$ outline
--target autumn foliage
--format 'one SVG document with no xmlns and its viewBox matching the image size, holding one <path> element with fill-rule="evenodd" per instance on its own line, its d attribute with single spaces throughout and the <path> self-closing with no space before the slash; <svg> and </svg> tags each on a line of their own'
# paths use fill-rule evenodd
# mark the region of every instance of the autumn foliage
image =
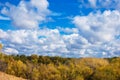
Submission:
<svg viewBox="0 0 120 80">
<path fill-rule="evenodd" d="M 69 58 L 55 57 L 43 56 L 39 56 L 35 54 L 31 55 L 32 56 L 18 55 L 7 55 L 0 53 L 0 71 L 17 76 L 18 77 L 22 77 L 26 79 L 33 80 L 120 80 L 120 59 L 119 57 L 113 58 L 105 58 L 107 59 L 101 58 Z"/>
</svg>

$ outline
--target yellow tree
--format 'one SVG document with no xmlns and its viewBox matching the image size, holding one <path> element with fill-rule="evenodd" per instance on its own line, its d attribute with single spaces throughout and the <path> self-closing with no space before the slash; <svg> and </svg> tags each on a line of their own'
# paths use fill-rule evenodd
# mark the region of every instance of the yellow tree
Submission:
<svg viewBox="0 0 120 80">
<path fill-rule="evenodd" d="M 117 72 L 112 66 L 108 65 L 104 67 L 101 67 L 95 71 L 94 75 L 92 76 L 92 80 L 120 80 L 116 78 L 119 78 L 117 76 Z"/>
<path fill-rule="evenodd" d="M 8 63 L 8 66 L 6 71 L 8 74 L 17 75 L 15 76 L 26 78 L 25 71 L 26 73 L 27 69 L 26 63 L 25 65 L 22 61 L 18 60 L 19 61 L 13 61 Z"/>
<path fill-rule="evenodd" d="M 6 55 L 2 54 L 2 50 L 3 46 L 0 42 L 0 60 L 4 61 L 4 56 Z"/>
<path fill-rule="evenodd" d="M 34 67 L 32 72 L 31 73 L 31 79 L 34 80 L 39 80 L 40 73 L 38 68 Z"/>
<path fill-rule="evenodd" d="M 61 78 L 60 73 L 54 65 L 54 64 L 51 63 L 47 65 L 43 64 L 41 64 L 39 68 L 40 75 L 38 76 L 40 76 L 39 79 L 40 80 L 64 80 L 62 79 Z"/>
<path fill-rule="evenodd" d="M 3 47 L 3 46 L 0 42 L 0 53 L 1 51 Z"/>
</svg>

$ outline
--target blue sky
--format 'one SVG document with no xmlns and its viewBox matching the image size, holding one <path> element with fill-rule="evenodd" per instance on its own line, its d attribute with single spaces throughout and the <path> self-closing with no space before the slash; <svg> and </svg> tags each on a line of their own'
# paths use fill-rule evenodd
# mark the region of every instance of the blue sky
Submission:
<svg viewBox="0 0 120 80">
<path fill-rule="evenodd" d="M 33 54 L 46 55 L 53 56 L 74 57 L 109 57 L 120 56 L 119 51 L 120 53 L 120 47 L 119 42 L 120 44 L 120 10 L 120 1 L 118 0 L 104 0 L 106 1 L 100 0 L 0 0 L 0 43 L 4 44 L 3 52 L 7 54 L 24 54 L 28 55 Z"/>
<path fill-rule="evenodd" d="M 49 5 L 48 8 L 54 13 L 50 15 L 53 15 L 51 16 L 53 20 L 46 23 L 42 24 L 42 26 L 46 26 L 50 28 L 56 28 L 57 26 L 66 27 L 74 27 L 71 23 L 71 21 L 67 18 L 77 15 L 79 15 L 80 11 L 79 10 L 79 3 L 77 2 L 80 2 L 76 0 L 72 0 L 68 3 L 69 0 L 59 1 L 61 0 L 55 0 L 57 1 L 53 0 L 47 0 L 49 1 Z M 1 4 L 5 4 L 7 2 L 12 3 L 10 4 L 18 5 L 20 1 L 21 0 L 4 0 L 6 1 L 1 0 Z M 30 0 L 26 0 L 28 1 Z M 72 11 L 73 10 L 75 11 Z M 86 11 L 85 12 L 86 14 Z"/>
</svg>

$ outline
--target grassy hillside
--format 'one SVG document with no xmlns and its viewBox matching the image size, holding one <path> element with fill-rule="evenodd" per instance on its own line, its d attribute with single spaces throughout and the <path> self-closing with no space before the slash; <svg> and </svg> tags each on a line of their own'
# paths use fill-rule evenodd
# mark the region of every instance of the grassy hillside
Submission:
<svg viewBox="0 0 120 80">
<path fill-rule="evenodd" d="M 55 57 L 43 56 L 39 56 L 34 54 L 30 56 L 20 55 L 6 55 L 1 53 L 0 56 L 0 71 L 4 72 L 8 74 L 14 75 L 18 77 L 21 77 L 26 79 L 35 80 L 120 80 L 120 57 L 109 58 L 103 59 L 105 58 L 69 58 Z"/>
</svg>

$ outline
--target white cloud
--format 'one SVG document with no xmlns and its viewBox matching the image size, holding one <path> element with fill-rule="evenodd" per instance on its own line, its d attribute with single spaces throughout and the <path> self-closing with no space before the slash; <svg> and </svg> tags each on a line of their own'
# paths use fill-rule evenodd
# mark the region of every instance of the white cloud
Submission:
<svg viewBox="0 0 120 80">
<path fill-rule="evenodd" d="M 47 54 L 56 55 L 62 55 L 64 53 L 68 53 L 68 51 L 66 47 L 66 44 L 65 44 L 63 39 L 61 37 L 61 35 L 60 35 L 58 30 L 56 29 L 45 29 L 41 30 L 18 30 L 14 31 L 10 30 L 6 31 L 0 30 L 0 34 L 3 34 L 3 36 L 0 36 L 0 40 L 4 45 L 5 49 L 4 47 L 5 51 L 3 51 L 9 54 L 6 50 L 6 48 L 11 48 L 16 50 L 21 54 L 29 54 L 36 53 L 44 55 L 49 55 Z"/>
<path fill-rule="evenodd" d="M 120 5 L 118 4 L 120 4 L 120 0 L 79 0 L 80 4 L 80 8 L 87 8 L 100 9 L 100 8 L 103 9 L 101 8 L 108 9 L 114 9 L 120 10 L 119 7 L 120 9 Z"/>
<path fill-rule="evenodd" d="M 65 28 L 59 27 L 58 28 L 59 31 L 65 33 L 63 34 L 67 34 L 78 33 L 79 32 L 77 28 L 67 28 L 69 27 Z"/>
<path fill-rule="evenodd" d="M 90 45 L 88 45 L 87 44 L 86 51 L 83 49 L 82 53 L 83 55 L 83 52 L 88 53 L 93 53 L 90 55 L 95 56 L 106 56 L 110 55 L 111 56 L 115 56 L 117 51 L 118 52 L 120 51 L 119 46 L 120 48 L 120 46 L 116 44 L 119 44 L 120 39 L 118 38 L 120 35 L 120 12 L 116 10 L 113 11 L 105 11 L 102 13 L 99 12 L 95 14 L 93 13 L 88 14 L 90 15 L 84 16 L 75 16 L 73 20 L 73 22 L 77 27 L 79 30 L 79 35 L 83 37 L 83 38 L 87 40 Z M 87 51 L 87 50 L 91 50 L 89 51 Z M 118 55 L 120 54 L 116 54 Z M 109 55 L 106 55 L 107 54 Z"/>
<path fill-rule="evenodd" d="M 18 54 L 19 53 L 16 49 L 10 48 L 5 48 L 3 52 L 4 52 L 10 55 L 13 54 Z"/>
<path fill-rule="evenodd" d="M 114 12 L 115 11 L 111 12 L 112 14 L 107 14 L 109 13 L 107 12 L 95 14 L 91 14 L 87 16 L 77 16 L 74 18 L 74 23 L 75 23 L 77 27 L 70 30 L 69 28 L 48 29 L 48 28 L 36 30 L 10 30 L 6 31 L 0 30 L 0 34 L 3 34 L 1 35 L 0 36 L 0 42 L 5 45 L 4 46 L 3 51 L 9 54 L 15 53 L 18 54 L 24 54 L 29 55 L 34 53 L 42 55 L 56 56 L 71 57 L 107 57 L 116 56 L 120 55 L 118 53 L 120 50 L 120 40 L 114 37 L 118 37 L 116 36 L 120 34 L 119 22 L 117 25 L 116 22 L 120 20 L 119 19 L 117 16 L 118 19 L 115 19 L 116 14 L 118 17 L 119 15 L 116 11 Z M 71 32 L 70 33 L 72 34 L 60 34 L 60 31 L 62 30 L 67 33 Z M 82 17 L 86 17 L 86 21 L 82 21 L 82 24 L 80 18 Z M 81 28 L 86 26 L 83 25 L 89 26 L 89 29 Z M 96 29 L 92 29 L 93 25 L 94 25 Z M 78 18 L 76 22 L 76 18 L 77 17 Z M 115 16 L 113 17 L 115 18 L 111 17 L 110 16 Z M 112 20 L 116 20 L 116 21 L 112 21 Z M 8 48 L 12 48 L 12 50 L 10 49 Z M 104 20 L 100 20 L 103 19 L 104 17 Z M 83 20 L 85 20 L 85 19 L 81 19 Z M 110 37 L 108 36 L 109 34 L 110 36 Z M 84 22 L 84 25 L 83 23 Z M 96 23 L 93 23 L 94 22 Z M 107 22 L 109 23 L 106 23 Z M 10 53 L 9 52 L 10 50 Z"/>
<path fill-rule="evenodd" d="M 16 54 L 24 54 L 28 55 L 34 53 L 36 53 L 42 55 L 58 56 L 69 57 L 76 57 L 77 54 L 77 57 L 80 57 L 81 55 L 80 51 L 82 51 L 79 49 L 83 48 L 83 49 L 89 44 L 87 40 L 79 35 L 80 34 L 75 33 L 64 35 L 66 34 L 61 35 L 58 29 L 49 29 L 45 28 L 47 29 L 33 30 L 16 30 L 14 31 L 10 30 L 6 31 L 0 30 L 0 34 L 3 34 L 3 36 L 0 36 L 0 43 L 1 41 L 3 45 L 4 43 L 4 49 L 3 49 L 7 54 L 12 54 L 13 51 L 11 49 L 10 53 L 8 49 L 11 48 L 18 51 L 16 51 L 17 52 Z M 15 53 L 16 52 L 14 50 L 14 55 Z"/>
<path fill-rule="evenodd" d="M 48 4 L 47 0 L 30 0 L 29 2 L 27 1 L 21 0 L 19 4 L 17 6 L 7 3 L 6 2 L 6 7 L 4 7 L 1 11 L 1 13 L 9 17 L 10 17 L 10 18 L 15 26 L 18 28 L 27 29 L 38 28 L 39 24 L 40 24 L 44 21 L 45 21 L 47 16 L 50 14 L 50 10 L 48 9 L 49 3 Z"/>
<path fill-rule="evenodd" d="M 120 26 L 119 28 L 120 24 L 120 12 L 118 11 L 106 11 L 103 13 L 97 13 L 95 14 L 91 13 L 87 16 L 78 16 L 74 17 L 74 19 L 73 23 L 75 23 L 75 25 L 79 28 L 80 32 L 82 35 L 83 36 L 88 39 L 89 42 L 93 43 L 97 42 L 101 41 L 99 42 L 104 41 L 102 42 L 110 41 L 115 39 L 115 35 L 116 36 L 118 35 L 120 31 L 119 32 Z"/>
<path fill-rule="evenodd" d="M 89 0 L 90 3 L 92 7 L 96 7 L 96 2 L 98 1 L 94 0 Z"/>
<path fill-rule="evenodd" d="M 0 38 L 1 39 L 3 39 L 7 37 L 7 33 L 0 29 L 0 35 L 1 33 Z"/>
</svg>

